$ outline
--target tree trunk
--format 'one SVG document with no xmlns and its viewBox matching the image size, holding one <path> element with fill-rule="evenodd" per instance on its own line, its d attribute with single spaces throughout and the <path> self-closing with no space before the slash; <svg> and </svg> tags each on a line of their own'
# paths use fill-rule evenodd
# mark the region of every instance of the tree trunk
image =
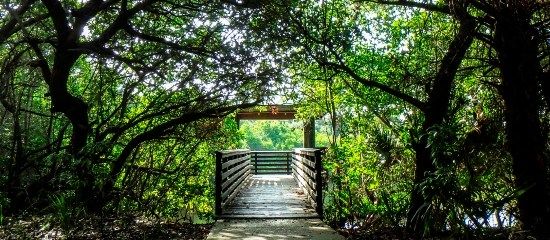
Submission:
<svg viewBox="0 0 550 240">
<path fill-rule="evenodd" d="M 80 154 L 87 142 L 88 137 L 91 132 L 91 128 L 88 115 L 88 105 L 81 99 L 72 95 L 68 90 L 68 82 L 70 75 L 70 71 L 80 56 L 80 53 L 71 52 L 71 48 L 77 47 L 72 41 L 66 41 L 66 43 L 57 47 L 51 74 L 46 81 L 49 87 L 49 93 L 51 97 L 52 105 L 51 111 L 63 113 L 70 121 L 72 129 L 70 152 L 75 158 L 77 162 L 76 167 L 76 174 L 79 178 L 81 187 L 78 190 L 78 194 L 79 200 L 85 204 L 90 212 L 96 212 L 101 209 L 88 207 L 88 202 L 92 199 L 94 194 L 93 190 L 95 179 L 91 170 L 90 159 L 86 159 Z"/>
<path fill-rule="evenodd" d="M 529 13 L 520 9 L 503 8 L 497 15 L 495 29 L 495 48 L 498 54 L 499 66 L 502 79 L 502 88 L 501 92 L 505 105 L 505 122 L 507 137 L 507 142 L 512 159 L 517 190 L 524 191 L 518 198 L 519 218 L 525 228 L 532 231 L 539 236 L 548 235 L 548 231 L 544 224 L 548 224 L 548 200 L 546 184 L 546 166 L 544 157 L 545 141 L 542 131 L 539 113 L 541 100 L 538 87 L 538 77 L 542 75 L 542 70 L 537 59 L 537 45 L 536 30 L 529 24 L 531 17 Z"/>
<path fill-rule="evenodd" d="M 70 121 L 73 129 L 71 139 L 71 153 L 75 155 L 86 145 L 87 139 L 90 132 L 90 127 L 88 115 L 88 106 L 83 100 L 70 94 L 67 85 L 71 69 L 79 57 L 79 54 L 69 53 L 67 49 L 58 49 L 56 54 L 53 68 L 49 80 L 47 81 L 52 102 L 52 112 L 59 112 L 64 114 Z"/>
<path fill-rule="evenodd" d="M 424 212 L 423 209 L 430 201 L 422 193 L 418 186 L 426 179 L 428 174 L 435 171 L 434 159 L 432 156 L 432 150 L 429 146 L 427 136 L 429 132 L 433 127 L 441 124 L 447 116 L 451 98 L 452 86 L 456 73 L 467 51 L 472 44 L 475 31 L 475 24 L 473 20 L 463 15 L 460 22 L 459 32 L 455 36 L 449 47 L 447 52 L 442 61 L 432 87 L 429 93 L 428 101 L 424 110 L 425 119 L 422 128 L 422 135 L 418 141 L 414 145 L 414 149 L 416 153 L 416 165 L 414 183 L 414 188 L 411 194 L 411 201 L 409 210 L 407 216 L 407 227 L 411 230 L 419 234 L 427 227 L 423 217 Z"/>
</svg>

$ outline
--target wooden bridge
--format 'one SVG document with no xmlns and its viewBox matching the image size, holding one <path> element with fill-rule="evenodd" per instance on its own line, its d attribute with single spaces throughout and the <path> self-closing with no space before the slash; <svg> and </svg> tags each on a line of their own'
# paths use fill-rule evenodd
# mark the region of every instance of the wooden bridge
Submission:
<svg viewBox="0 0 550 240">
<path fill-rule="evenodd" d="M 282 219 L 297 218 L 322 218 L 323 201 L 322 192 L 323 186 L 322 167 L 321 163 L 323 150 L 311 148 L 299 148 L 292 151 L 262 151 L 234 150 L 220 151 L 216 153 L 215 201 L 216 199 L 215 213 L 218 218 L 227 219 L 256 218 L 261 219 L 278 218 Z"/>
</svg>

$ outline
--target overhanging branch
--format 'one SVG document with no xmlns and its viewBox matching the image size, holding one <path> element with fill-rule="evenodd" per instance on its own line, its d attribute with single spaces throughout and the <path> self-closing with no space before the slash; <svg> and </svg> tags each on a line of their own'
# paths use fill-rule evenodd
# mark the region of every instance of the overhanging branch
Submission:
<svg viewBox="0 0 550 240">
<path fill-rule="evenodd" d="M 412 1 L 400 0 L 367 0 L 367 2 L 372 2 L 387 5 L 399 6 L 412 7 L 423 9 L 429 11 L 437 12 L 445 14 L 451 14 L 451 12 L 450 8 L 446 5 L 442 5 L 426 3 Z"/>
<path fill-rule="evenodd" d="M 321 65 L 327 67 L 344 72 L 358 82 L 367 87 L 372 87 L 380 90 L 400 99 L 408 103 L 421 110 L 421 111 L 425 111 L 425 103 L 405 93 L 392 88 L 376 81 L 366 79 L 357 74 L 355 71 L 348 66 L 341 64 L 330 62 L 320 62 Z"/>
</svg>

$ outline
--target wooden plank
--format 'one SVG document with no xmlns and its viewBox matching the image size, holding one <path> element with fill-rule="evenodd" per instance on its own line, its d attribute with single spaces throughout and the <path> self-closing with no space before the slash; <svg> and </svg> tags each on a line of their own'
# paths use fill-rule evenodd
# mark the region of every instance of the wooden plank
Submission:
<svg viewBox="0 0 550 240">
<path fill-rule="evenodd" d="M 293 156 L 293 161 L 295 161 L 303 163 L 309 167 L 313 170 L 315 169 L 315 162 L 311 160 L 301 156 Z"/>
<path fill-rule="evenodd" d="M 264 154 L 269 155 L 284 155 L 289 154 L 294 152 L 292 151 L 250 151 L 251 154 L 264 155 Z"/>
<path fill-rule="evenodd" d="M 299 169 L 305 173 L 307 173 L 307 176 L 303 176 L 310 178 L 314 180 L 316 176 L 316 173 L 312 170 L 307 167 L 301 163 L 299 162 L 293 162 L 292 164 Z"/>
<path fill-rule="evenodd" d="M 231 176 L 222 183 L 222 189 L 226 189 L 227 186 L 230 185 L 241 177 L 245 172 L 251 168 L 252 167 L 248 165 L 243 168 L 237 173 Z"/>
<path fill-rule="evenodd" d="M 293 106 L 289 105 L 271 105 L 269 106 L 265 105 L 263 106 L 259 106 L 252 108 L 238 110 L 236 114 L 236 120 L 253 119 L 295 119 L 296 111 Z"/>
<path fill-rule="evenodd" d="M 250 155 L 245 155 L 241 157 L 240 157 L 230 160 L 227 161 L 222 163 L 222 169 L 226 169 L 226 168 L 235 164 L 236 163 L 246 160 L 250 159 Z"/>
<path fill-rule="evenodd" d="M 316 213 L 302 213 L 304 214 L 300 214 L 270 215 L 263 215 L 253 214 L 247 215 L 225 214 L 220 216 L 220 218 L 227 219 L 312 219 L 319 218 L 319 215 Z"/>
<path fill-rule="evenodd" d="M 315 188 L 314 188 L 308 183 L 306 179 L 305 179 L 296 172 L 293 172 L 294 175 L 298 183 L 304 192 L 307 196 L 309 201 L 315 202 L 316 193 Z"/>
<path fill-rule="evenodd" d="M 284 204 L 286 205 L 264 205 L 254 204 L 244 205 L 240 204 L 236 206 L 234 206 L 230 209 L 237 212 L 250 211 L 271 211 L 278 212 L 276 211 L 295 212 L 302 213 L 307 209 L 305 205 L 301 204 L 299 205 L 293 204 L 295 205 Z M 226 214 L 231 212 L 226 210 Z"/>
<path fill-rule="evenodd" d="M 286 159 L 287 155 L 286 153 L 282 154 L 255 154 L 257 156 L 260 158 L 264 158 L 262 159 L 269 158 L 275 158 Z M 254 155 L 254 154 L 250 154 L 253 155 Z"/>
<path fill-rule="evenodd" d="M 294 156 L 292 159 L 293 162 L 299 162 L 303 163 L 313 170 L 315 169 L 315 162 L 301 156 Z"/>
<path fill-rule="evenodd" d="M 315 188 L 314 188 L 311 186 L 309 184 L 306 179 L 305 180 L 302 175 L 301 177 L 298 173 L 296 177 L 295 177 L 298 181 L 298 182 L 303 188 L 310 197 L 314 199 L 316 196 Z"/>
<path fill-rule="evenodd" d="M 245 184 L 241 184 L 244 183 L 251 177 L 250 171 L 249 170 L 246 174 L 242 175 L 240 179 L 239 179 L 237 184 L 233 185 L 229 191 L 232 193 L 223 201 L 222 202 L 222 207 L 223 207 L 228 203 L 232 201 L 237 195 L 241 189 L 241 188 L 245 187 Z"/>
<path fill-rule="evenodd" d="M 301 189 L 295 179 L 290 175 L 255 175 L 245 184 L 245 186 L 235 198 L 231 202 L 224 206 L 222 218 L 276 218 L 280 217 L 293 218 L 301 218 L 318 216 L 314 209 L 315 205 L 311 205 L 310 201 Z"/>
<path fill-rule="evenodd" d="M 294 151 L 295 154 L 311 156 L 314 157 L 315 155 L 315 151 L 318 151 L 318 149 L 312 148 L 296 148 Z"/>
<path fill-rule="evenodd" d="M 283 165 L 287 164 L 287 161 L 262 161 L 258 161 L 256 165 L 258 166 L 271 165 L 275 164 L 279 165 Z"/>
<path fill-rule="evenodd" d="M 246 161 L 230 169 L 225 172 L 222 173 L 222 179 L 225 179 L 237 171 L 238 171 L 245 167 L 250 165 L 250 162 L 248 161 Z"/>
<path fill-rule="evenodd" d="M 315 201 L 315 196 L 312 195 L 315 194 L 315 193 L 305 186 L 303 182 L 302 181 L 301 183 L 299 178 L 297 178 L 299 184 L 302 188 L 302 189 L 306 190 L 305 193 L 307 200 L 310 204 L 311 205 L 315 208 L 317 207 L 317 205 Z"/>
<path fill-rule="evenodd" d="M 278 196 L 278 199 L 259 199 L 256 197 L 250 197 L 240 196 L 238 200 L 237 198 L 235 201 L 235 205 L 272 205 L 270 204 L 276 205 L 280 204 L 289 205 L 298 205 L 303 206 L 303 201 L 305 201 L 301 199 L 297 199 L 295 198 L 299 198 L 300 195 L 296 195 L 294 196 L 286 196 L 284 197 Z"/>
<path fill-rule="evenodd" d="M 265 174 L 286 173 L 290 173 L 290 157 L 293 151 L 254 151 L 250 153 L 254 159 L 254 173 L 259 174 Z"/>
<path fill-rule="evenodd" d="M 266 175 L 281 174 L 285 174 L 289 172 L 260 172 L 258 173 L 254 173 L 259 176 Z"/>
<path fill-rule="evenodd" d="M 282 168 L 284 167 L 277 167 L 273 166 L 275 167 L 270 167 L 260 168 L 256 169 L 258 173 L 269 171 L 271 171 L 282 172 L 280 171 L 286 172 L 287 170 L 287 168 L 286 167 Z"/>
<path fill-rule="evenodd" d="M 308 183 L 307 184 L 306 186 L 310 189 L 314 191 L 317 189 L 316 186 L 316 182 L 312 179 L 307 177 L 305 173 L 299 169 L 295 168 L 293 168 L 293 173 L 297 174 L 302 180 L 302 182 Z"/>
<path fill-rule="evenodd" d="M 259 163 L 255 165 L 259 167 L 275 166 L 285 166 L 286 168 L 287 164 L 285 163 Z"/>
<path fill-rule="evenodd" d="M 312 196 L 314 193 L 314 188 L 311 186 L 309 184 L 306 180 L 299 172 L 295 171 L 293 171 L 293 175 L 304 192 L 310 196 Z"/>
<path fill-rule="evenodd" d="M 274 168 L 287 169 L 287 165 L 285 164 L 264 164 L 262 165 L 255 165 L 254 167 L 258 169 L 258 170 L 263 169 L 272 169 Z"/>
<path fill-rule="evenodd" d="M 285 168 L 286 169 L 278 168 L 266 168 L 264 169 L 260 169 L 258 170 L 258 174 L 269 172 L 274 172 L 278 174 L 285 174 L 287 173 L 287 169 Z"/>
<path fill-rule="evenodd" d="M 289 173 L 285 170 L 286 171 L 278 171 L 280 172 L 274 171 L 265 171 L 256 173 L 254 174 L 261 175 L 266 175 L 281 174 L 285 174 Z"/>
<path fill-rule="evenodd" d="M 262 165 L 259 165 L 253 166 L 259 170 L 266 169 L 278 169 L 276 168 L 283 169 L 287 169 L 286 164 L 266 164 Z"/>
<path fill-rule="evenodd" d="M 260 113 L 237 113 L 237 118 L 240 120 L 270 120 L 274 119 L 279 120 L 290 120 L 295 119 L 295 113 L 293 112 L 280 112 L 276 114 L 272 114 L 271 112 L 262 112 Z"/>
<path fill-rule="evenodd" d="M 231 157 L 236 155 L 245 154 L 249 154 L 250 152 L 250 150 L 248 149 L 237 149 L 235 150 L 226 150 L 218 151 L 222 154 L 222 158 L 226 158 Z"/>
</svg>

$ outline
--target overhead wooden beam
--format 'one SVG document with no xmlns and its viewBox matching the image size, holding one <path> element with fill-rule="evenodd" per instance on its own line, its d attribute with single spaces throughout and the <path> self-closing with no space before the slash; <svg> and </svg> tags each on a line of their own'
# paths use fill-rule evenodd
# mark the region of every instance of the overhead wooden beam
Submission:
<svg viewBox="0 0 550 240">
<path fill-rule="evenodd" d="M 288 120 L 295 119 L 295 113 L 280 113 L 276 114 L 268 113 L 237 113 L 237 118 L 240 120 Z"/>
<path fill-rule="evenodd" d="M 236 115 L 237 120 L 288 120 L 295 119 L 296 111 L 293 106 L 289 105 L 262 105 L 264 106 L 259 106 L 252 108 L 239 110 Z"/>
</svg>

